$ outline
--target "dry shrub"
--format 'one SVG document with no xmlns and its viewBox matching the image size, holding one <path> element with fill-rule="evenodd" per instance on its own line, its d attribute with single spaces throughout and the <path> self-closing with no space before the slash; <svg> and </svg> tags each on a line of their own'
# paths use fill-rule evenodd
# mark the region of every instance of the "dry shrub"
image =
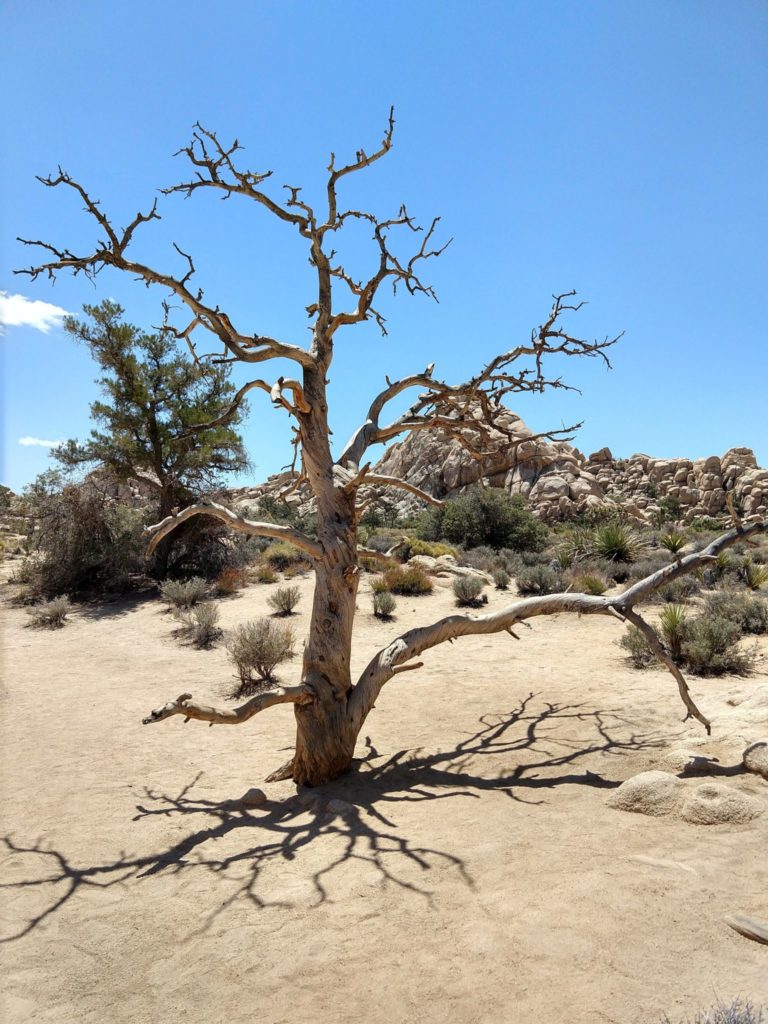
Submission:
<svg viewBox="0 0 768 1024">
<path fill-rule="evenodd" d="M 65 596 L 60 596 L 48 601 L 42 602 L 27 609 L 27 613 L 31 618 L 30 626 L 37 628 L 46 628 L 53 629 L 62 628 L 71 608 L 70 600 Z"/>
<path fill-rule="evenodd" d="M 290 568 L 308 564 L 306 557 L 300 549 L 287 542 L 274 542 L 266 549 L 263 556 L 265 560 L 273 570 L 284 572 Z"/>
<path fill-rule="evenodd" d="M 184 632 L 188 635 L 195 646 L 202 649 L 211 647 L 214 642 L 222 635 L 222 631 L 218 626 L 220 615 L 218 606 L 209 602 L 197 605 L 189 611 L 177 610 L 175 614 L 182 623 Z"/>
<path fill-rule="evenodd" d="M 298 586 L 290 586 L 286 587 L 281 587 L 273 594 L 268 597 L 268 604 L 273 609 L 275 614 L 281 616 L 287 616 L 293 614 L 293 610 L 300 600 L 300 590 Z"/>
<path fill-rule="evenodd" d="M 374 616 L 380 619 L 387 620 L 392 618 L 396 607 L 396 601 L 390 592 L 387 591 L 373 592 L 373 610 Z"/>
<path fill-rule="evenodd" d="M 428 594 L 434 590 L 432 582 L 423 570 L 417 566 L 395 567 L 386 570 L 383 577 L 384 589 L 396 594 L 406 596 L 416 596 Z"/>
<path fill-rule="evenodd" d="M 595 596 L 602 595 L 608 588 L 608 584 L 604 577 L 590 573 L 585 574 L 573 576 L 570 580 L 571 588 L 572 592 L 582 593 Z"/>
<path fill-rule="evenodd" d="M 208 586 L 205 580 L 200 577 L 193 577 L 186 581 L 169 580 L 161 585 L 161 595 L 164 601 L 173 608 L 182 609 L 189 609 L 207 596 Z"/>
<path fill-rule="evenodd" d="M 493 573 L 493 578 L 496 589 L 504 591 L 508 589 L 511 581 L 511 575 L 503 568 L 498 568 Z"/>
<path fill-rule="evenodd" d="M 553 569 L 547 565 L 534 565 L 525 568 L 518 574 L 517 585 L 519 593 L 523 595 L 541 595 L 561 592 L 565 589 L 563 578 Z"/>
<path fill-rule="evenodd" d="M 243 588 L 247 585 L 247 574 L 245 570 L 240 568 L 228 567 L 223 570 L 216 579 L 214 585 L 216 592 L 221 595 L 229 595 L 234 593 Z"/>
<path fill-rule="evenodd" d="M 452 586 L 453 592 L 456 599 L 456 604 L 461 607 L 477 607 L 482 603 L 480 596 L 484 587 L 484 582 L 481 578 L 474 576 L 462 576 L 454 579 Z"/>
<path fill-rule="evenodd" d="M 250 577 L 258 583 L 275 583 L 278 579 L 277 575 L 268 563 L 262 562 L 255 566 Z"/>
<path fill-rule="evenodd" d="M 235 696 L 243 695 L 250 690 L 258 688 L 257 683 L 275 680 L 274 670 L 280 664 L 292 658 L 295 653 L 295 634 L 291 628 L 274 622 L 269 619 L 261 619 L 239 625 L 230 634 L 227 644 L 229 657 L 237 669 L 241 684 Z"/>
</svg>

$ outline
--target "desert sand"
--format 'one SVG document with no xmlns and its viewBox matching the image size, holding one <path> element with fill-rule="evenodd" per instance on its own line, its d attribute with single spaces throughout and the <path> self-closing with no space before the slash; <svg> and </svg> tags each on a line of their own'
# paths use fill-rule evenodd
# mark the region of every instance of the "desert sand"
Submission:
<svg viewBox="0 0 768 1024">
<path fill-rule="evenodd" d="M 715 723 L 711 739 L 696 722 L 685 724 L 674 681 L 662 670 L 633 671 L 615 645 L 623 627 L 612 620 L 561 616 L 535 621 L 517 643 L 505 635 L 464 639 L 426 653 L 424 668 L 390 681 L 366 725 L 357 772 L 315 791 L 261 781 L 290 754 L 294 713 L 279 706 L 234 729 L 172 720 L 142 727 L 142 716 L 182 691 L 217 704 L 235 682 L 223 646 L 204 652 L 179 643 L 175 623 L 157 597 L 137 595 L 103 605 L 77 608 L 62 631 L 28 630 L 24 610 L 2 606 L 2 767 L 3 829 L 3 1021 L 67 1024 L 220 1024 L 370 1024 L 509 1021 L 636 1024 L 686 1016 L 720 996 L 768 1000 L 768 948 L 737 934 L 723 920 L 733 912 L 768 920 L 768 811 L 747 824 L 706 826 L 614 810 L 605 801 L 623 780 L 654 767 L 677 773 L 689 753 L 736 766 L 747 743 L 768 737 L 768 639 L 762 638 L 758 672 L 750 678 L 692 679 L 693 694 Z M 450 612 L 454 599 L 445 585 L 427 598 L 399 598 L 396 623 L 379 623 L 371 614 L 366 580 L 358 598 L 355 665 L 359 668 L 398 631 Z M 255 585 L 220 603 L 225 628 L 267 612 L 268 586 Z M 720 780 L 768 803 L 768 781 L 736 773 Z M 310 607 L 311 580 L 306 578 L 294 626 L 301 637 Z M 299 659 L 282 668 L 285 682 L 297 679 Z M 510 595 L 489 591 L 491 608 L 510 602 Z M 240 800 L 252 786 L 263 788 L 267 799 Z"/>
</svg>

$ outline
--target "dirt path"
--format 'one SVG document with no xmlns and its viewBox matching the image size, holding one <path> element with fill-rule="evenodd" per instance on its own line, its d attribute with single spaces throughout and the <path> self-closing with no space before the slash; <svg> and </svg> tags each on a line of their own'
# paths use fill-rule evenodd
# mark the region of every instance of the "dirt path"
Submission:
<svg viewBox="0 0 768 1024">
<path fill-rule="evenodd" d="M 304 1024 L 377 1024 L 510 1021 L 638 1024 L 691 1013 L 720 995 L 768 1000 L 768 949 L 731 932 L 721 919 L 732 911 L 768 919 L 768 812 L 749 825 L 701 827 L 610 810 L 604 799 L 622 780 L 647 768 L 670 766 L 681 748 L 736 762 L 746 742 L 768 735 L 768 703 L 729 704 L 767 685 L 766 657 L 754 678 L 694 682 L 696 698 L 715 721 L 715 736 L 708 741 L 698 725 L 684 724 L 673 681 L 663 671 L 634 672 L 614 645 L 622 627 L 601 618 L 537 620 L 517 644 L 506 636 L 469 638 L 427 653 L 425 668 L 388 683 L 365 733 L 359 773 L 300 796 L 288 782 L 266 787 L 267 802 L 248 808 L 237 800 L 287 758 L 292 736 L 292 710 L 279 707 L 236 729 L 170 722 L 142 728 L 141 716 L 183 690 L 220 702 L 233 677 L 223 649 L 199 653 L 172 638 L 174 624 L 157 600 L 135 600 L 77 613 L 61 632 L 31 631 L 22 610 L 3 607 L 3 833 L 11 837 L 3 865 L 4 950 L 3 1021 L 72 1024 Z M 357 666 L 398 630 L 447 612 L 453 600 L 445 588 L 428 598 L 398 600 L 398 622 L 389 626 L 372 619 L 366 583 L 359 598 Z M 254 586 L 221 606 L 225 627 L 265 612 L 269 587 Z M 768 800 L 768 783 L 740 775 L 728 783 Z M 308 578 L 295 625 L 301 636 L 310 602 Z M 494 592 L 492 608 L 510 599 Z"/>
</svg>

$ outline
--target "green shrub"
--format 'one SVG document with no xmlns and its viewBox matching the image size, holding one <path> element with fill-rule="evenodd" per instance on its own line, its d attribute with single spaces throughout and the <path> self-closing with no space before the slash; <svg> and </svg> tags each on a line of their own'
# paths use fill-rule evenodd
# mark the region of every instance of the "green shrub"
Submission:
<svg viewBox="0 0 768 1024">
<path fill-rule="evenodd" d="M 281 616 L 288 616 L 293 614 L 293 610 L 300 600 L 300 590 L 298 586 L 289 586 L 287 587 L 281 587 L 268 597 L 268 604 L 273 609 L 275 614 Z"/>
<path fill-rule="evenodd" d="M 682 645 L 682 656 L 689 670 L 694 674 L 707 675 L 736 674 L 747 675 L 755 662 L 755 653 L 744 649 L 739 643 L 741 632 L 738 624 L 720 616 L 704 613 L 690 623 L 687 636 Z"/>
<path fill-rule="evenodd" d="M 385 572 L 382 578 L 385 589 L 395 594 L 406 596 L 415 596 L 429 594 L 433 589 L 432 581 L 421 568 L 414 566 L 400 567 L 394 566 Z"/>
<path fill-rule="evenodd" d="M 496 589 L 504 591 L 508 589 L 511 579 L 509 572 L 502 568 L 498 568 L 493 573 L 493 578 Z"/>
<path fill-rule="evenodd" d="M 71 608 L 70 600 L 65 596 L 60 596 L 47 601 L 41 602 L 27 609 L 27 613 L 31 618 L 30 626 L 37 628 L 46 628 L 53 629 L 62 628 Z"/>
<path fill-rule="evenodd" d="M 453 591 L 457 606 L 467 606 L 476 607 L 481 603 L 480 596 L 485 586 L 484 582 L 481 578 L 474 576 L 461 576 L 455 578 L 452 585 Z"/>
<path fill-rule="evenodd" d="M 671 604 L 675 603 L 679 604 L 684 602 L 699 591 L 700 585 L 695 576 L 687 575 L 667 582 L 651 595 L 650 600 L 654 602 L 661 602 Z"/>
<path fill-rule="evenodd" d="M 404 561 L 408 561 L 411 557 L 421 555 L 437 558 L 444 555 L 448 555 L 456 558 L 458 557 L 456 549 L 448 544 L 423 540 L 419 538 L 407 538 L 404 542 L 401 556 Z"/>
<path fill-rule="evenodd" d="M 396 601 L 390 592 L 387 591 L 373 592 L 373 610 L 374 616 L 380 619 L 387 620 L 392 618 L 396 607 Z"/>
<path fill-rule="evenodd" d="M 188 611 L 178 610 L 174 613 L 182 623 L 184 632 L 189 636 L 196 647 L 201 648 L 208 648 L 221 636 L 222 631 L 218 626 L 220 615 L 218 606 L 209 602 L 196 605 Z"/>
<path fill-rule="evenodd" d="M 639 669 L 646 668 L 656 660 L 642 631 L 634 625 L 630 625 L 619 640 L 619 644 L 627 653 L 635 668 Z"/>
<path fill-rule="evenodd" d="M 638 545 L 637 534 L 624 524 L 619 522 L 608 522 L 596 528 L 593 535 L 592 550 L 595 554 L 612 561 L 630 563 L 636 560 Z"/>
<path fill-rule="evenodd" d="M 643 579 L 649 576 L 670 564 L 670 560 L 667 556 L 660 554 L 653 554 L 638 560 L 631 565 L 629 569 L 629 573 L 630 579 L 635 580 Z"/>
<path fill-rule="evenodd" d="M 569 579 L 570 589 L 575 592 L 598 596 L 603 594 L 609 588 L 606 580 L 600 576 L 592 574 L 584 574 L 582 575 L 576 575 Z"/>
<path fill-rule="evenodd" d="M 49 472 L 41 475 L 25 492 L 22 502 L 35 528 L 28 538 L 29 550 L 34 556 L 26 567 L 30 592 L 33 596 L 53 597 L 57 594 L 112 591 L 126 588 L 132 575 L 146 572 L 144 554 L 146 542 L 142 532 L 145 525 L 143 513 L 117 503 L 100 489 L 98 482 L 68 483 L 62 473 Z"/>
<path fill-rule="evenodd" d="M 515 550 L 541 550 L 547 542 L 548 530 L 529 510 L 525 499 L 519 495 L 512 496 L 500 488 L 473 487 L 464 494 L 449 500 L 439 509 L 430 510 L 419 523 L 418 534 L 424 540 L 445 539 L 452 543 L 468 548 L 487 545 L 495 549 L 506 547 Z"/>
<path fill-rule="evenodd" d="M 535 565 L 524 568 L 517 577 L 517 587 L 520 594 L 525 595 L 540 595 L 560 592 L 565 589 L 563 579 L 554 569 L 546 565 Z"/>
<path fill-rule="evenodd" d="M 254 672 L 260 681 L 275 681 L 274 670 L 280 664 L 293 657 L 295 653 L 295 635 L 290 627 L 278 624 L 268 619 L 260 619 L 239 625 L 230 634 L 227 644 L 229 657 L 236 667 L 240 677 L 241 685 L 236 695 L 242 695 L 254 686 Z"/>
<path fill-rule="evenodd" d="M 768 601 L 761 598 L 729 591 L 709 595 L 705 602 L 705 611 L 708 615 L 724 618 L 737 624 L 742 632 L 746 634 L 761 635 L 768 634 Z"/>
<path fill-rule="evenodd" d="M 162 599 L 173 608 L 188 609 L 206 597 L 208 592 L 208 585 L 205 580 L 199 577 L 194 577 L 186 581 L 169 580 L 164 582 L 160 587 Z"/>
<path fill-rule="evenodd" d="M 274 571 L 283 571 L 306 562 L 306 557 L 300 549 L 288 543 L 280 541 L 270 544 L 264 553 L 264 559 Z"/>
</svg>

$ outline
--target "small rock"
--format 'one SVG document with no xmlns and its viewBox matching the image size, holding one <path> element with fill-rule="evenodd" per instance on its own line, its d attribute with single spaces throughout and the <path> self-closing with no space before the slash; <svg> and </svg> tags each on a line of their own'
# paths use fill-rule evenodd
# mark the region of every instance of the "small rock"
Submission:
<svg viewBox="0 0 768 1024">
<path fill-rule="evenodd" d="M 759 775 L 768 781 L 768 742 L 764 741 L 760 741 L 753 744 L 744 751 L 743 758 L 743 764 L 746 770 Z"/>
<path fill-rule="evenodd" d="M 676 810 L 680 802 L 682 783 L 677 777 L 667 772 L 655 770 L 639 774 L 627 780 L 607 798 L 607 805 L 616 809 L 653 816 L 665 816 Z"/>
<path fill-rule="evenodd" d="M 254 787 L 249 789 L 241 798 L 239 802 L 248 807 L 254 807 L 263 804 L 267 799 L 267 797 L 263 790 Z"/>
<path fill-rule="evenodd" d="M 682 819 L 690 823 L 706 825 L 721 824 L 741 824 L 751 821 L 762 813 L 766 807 L 762 801 L 722 784 L 709 782 L 697 787 L 685 800 L 682 810 Z"/>
<path fill-rule="evenodd" d="M 326 808 L 329 813 L 336 815 L 345 815 L 355 814 L 357 809 L 352 803 L 339 799 L 333 799 L 327 802 Z"/>
</svg>

